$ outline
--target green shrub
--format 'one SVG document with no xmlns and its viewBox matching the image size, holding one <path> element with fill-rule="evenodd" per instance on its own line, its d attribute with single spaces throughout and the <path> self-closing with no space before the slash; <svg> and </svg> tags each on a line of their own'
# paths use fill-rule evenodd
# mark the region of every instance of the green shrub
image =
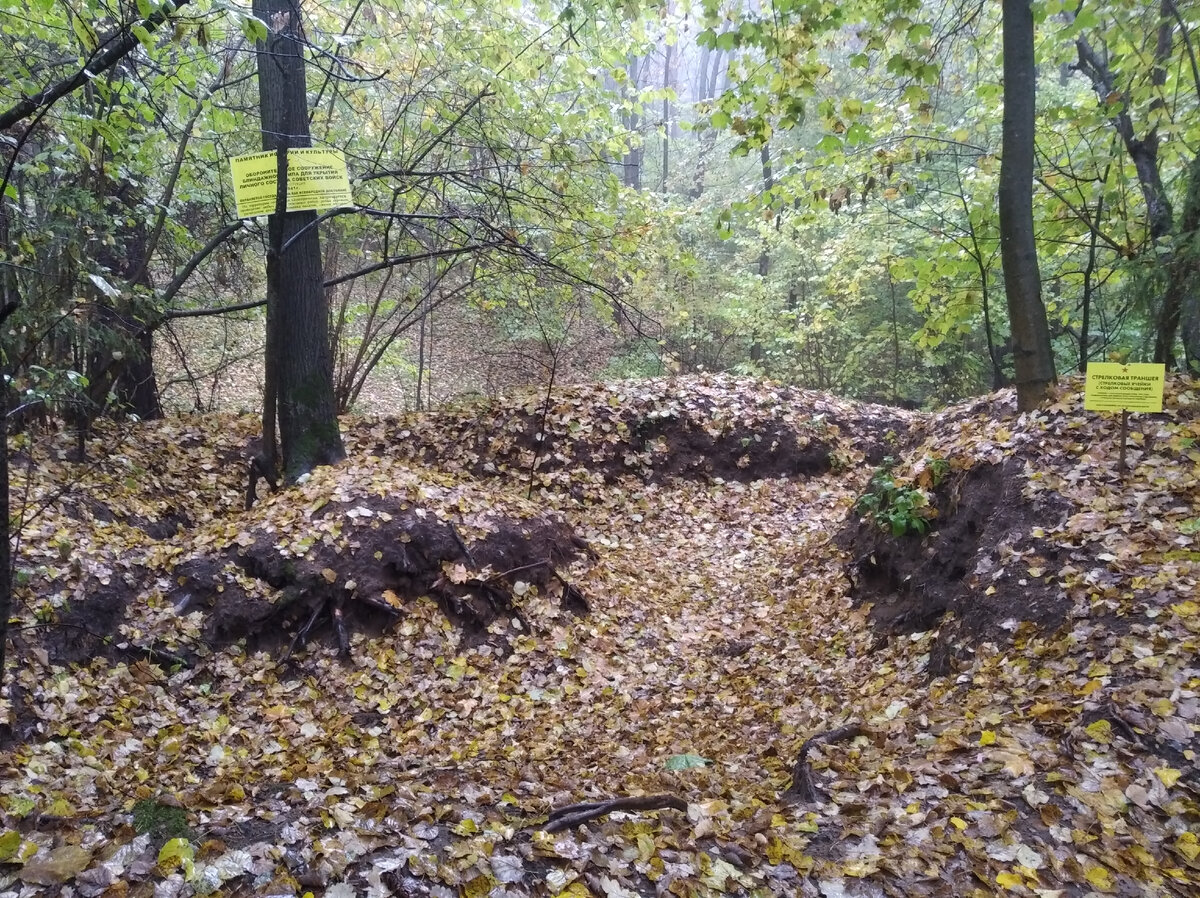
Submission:
<svg viewBox="0 0 1200 898">
<path fill-rule="evenodd" d="M 893 474 L 895 459 L 889 456 L 872 476 L 865 493 L 855 502 L 854 509 L 861 516 L 870 518 L 896 538 L 911 534 L 922 535 L 929 532 L 934 511 L 930 506 L 928 495 L 923 490 L 913 486 L 897 484 Z M 935 484 L 940 481 L 948 467 L 943 459 L 935 459 L 932 463 Z"/>
</svg>

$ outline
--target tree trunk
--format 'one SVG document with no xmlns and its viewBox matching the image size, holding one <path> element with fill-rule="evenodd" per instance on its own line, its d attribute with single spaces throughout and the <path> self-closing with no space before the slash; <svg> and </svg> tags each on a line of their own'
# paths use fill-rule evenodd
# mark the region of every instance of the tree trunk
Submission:
<svg viewBox="0 0 1200 898">
<path fill-rule="evenodd" d="M 998 197 L 1002 261 L 1012 337 L 1018 406 L 1022 411 L 1039 407 L 1056 377 L 1048 324 L 1041 293 L 1032 208 L 1034 153 L 1035 83 L 1034 22 L 1029 0 L 1002 0 L 1003 44 L 1004 110 L 1002 128 L 1002 158 Z"/>
<path fill-rule="evenodd" d="M 108 334 L 93 345 L 88 365 L 89 391 L 93 407 L 97 412 L 103 409 L 110 390 L 115 397 L 119 411 L 131 413 L 143 420 L 162 418 L 153 359 L 153 329 L 139 312 L 136 297 L 125 297 L 116 301 L 100 294 L 96 298 L 96 320 Z M 153 293 L 147 256 L 149 249 L 149 234 L 145 219 L 134 217 L 132 223 L 117 228 L 118 245 L 110 249 L 100 248 L 96 258 L 131 291 L 140 286 Z M 112 184 L 112 196 L 120 198 L 133 190 L 126 185 Z M 123 209 L 114 202 L 113 214 L 115 219 L 120 220 Z M 145 310 L 154 318 L 155 309 Z M 132 212 L 135 206 L 131 201 L 127 206 Z"/>
<path fill-rule="evenodd" d="M 630 101 L 631 109 L 625 116 L 625 123 L 630 135 L 630 146 L 623 157 L 623 184 L 636 190 L 641 190 L 641 166 L 643 149 L 641 143 L 641 119 L 638 111 L 640 100 L 640 84 L 644 66 L 644 59 L 633 54 L 629 59 L 626 69 L 628 79 L 622 93 Z"/>
<path fill-rule="evenodd" d="M 8 456 L 8 362 L 0 358 L 0 701 L 4 696 L 9 619 L 12 611 L 12 595 L 11 520 Z M 14 270 L 8 266 L 0 266 L 0 325 L 19 307 L 19 293 Z M 0 193 L 0 245 L 9 246 L 8 214 L 10 206 Z"/>
<path fill-rule="evenodd" d="M 267 329 L 268 372 L 273 373 L 277 396 L 278 423 L 284 472 L 291 481 L 318 465 L 335 463 L 346 457 L 337 422 L 333 386 L 333 367 L 329 336 L 329 306 L 323 283 L 319 238 L 314 211 L 274 214 L 268 228 L 278 235 L 278 245 L 270 247 L 268 263 L 268 296 L 274 298 L 274 307 L 268 302 Z M 254 0 L 253 13 L 272 29 L 268 39 L 257 46 L 262 135 L 265 151 L 310 146 L 304 58 L 300 55 L 303 38 L 299 0 Z"/>
<path fill-rule="evenodd" d="M 1196 154 L 1189 166 L 1188 181 L 1176 243 L 1168 263 L 1166 287 L 1155 349 L 1155 361 L 1170 364 L 1173 360 L 1176 335 L 1182 329 L 1186 368 L 1192 375 L 1200 375 L 1200 285 L 1200 154 Z"/>
<path fill-rule="evenodd" d="M 666 47 L 663 69 L 663 76 L 662 123 L 663 131 L 661 147 L 661 160 L 660 193 L 666 194 L 669 171 L 670 141 L 671 137 L 670 104 L 668 93 L 671 87 L 672 81 L 673 44 L 668 43 Z"/>
<path fill-rule="evenodd" d="M 1086 375 L 1089 353 L 1091 308 L 1095 284 L 1093 279 L 1097 265 L 1097 250 L 1104 205 L 1104 198 L 1102 193 L 1097 201 L 1094 224 L 1090 229 L 1088 259 L 1084 272 L 1083 293 L 1081 303 L 1081 323 L 1078 343 L 1079 353 L 1078 370 Z"/>
</svg>

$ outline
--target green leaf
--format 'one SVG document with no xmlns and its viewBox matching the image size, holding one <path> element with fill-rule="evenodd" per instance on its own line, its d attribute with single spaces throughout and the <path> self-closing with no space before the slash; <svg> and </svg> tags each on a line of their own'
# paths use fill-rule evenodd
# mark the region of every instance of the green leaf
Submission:
<svg viewBox="0 0 1200 898">
<path fill-rule="evenodd" d="M 847 130 L 845 141 L 848 146 L 859 146 L 870 142 L 871 138 L 871 133 L 868 127 L 861 123 L 856 123 Z"/>
<path fill-rule="evenodd" d="M 142 45 L 148 48 L 153 47 L 154 43 L 153 37 L 150 31 L 143 25 L 139 23 L 131 26 L 130 31 L 138 40 Z"/>
<path fill-rule="evenodd" d="M 918 23 L 911 26 L 908 30 L 906 36 L 908 42 L 916 44 L 932 36 L 932 28 L 928 24 L 922 23 Z"/>
<path fill-rule="evenodd" d="M 665 762 L 666 769 L 676 771 L 707 766 L 712 763 L 711 760 L 692 754 L 678 754 L 668 758 Z"/>
<path fill-rule="evenodd" d="M 153 11 L 153 7 L 150 2 L 150 0 L 137 0 L 137 6 L 139 14 L 143 19 L 149 18 Z"/>
<path fill-rule="evenodd" d="M 93 52 L 99 48 L 99 40 L 94 29 L 78 15 L 71 15 L 70 20 L 72 28 L 77 37 L 87 50 Z"/>
<path fill-rule="evenodd" d="M 821 152 L 826 153 L 840 153 L 843 149 L 843 145 L 841 139 L 832 134 L 826 134 L 818 143 L 816 149 Z"/>
<path fill-rule="evenodd" d="M 241 21 L 242 31 L 247 39 L 254 42 L 265 42 L 269 36 L 269 31 L 265 23 L 253 16 L 244 16 Z"/>
<path fill-rule="evenodd" d="M 15 856 L 23 840 L 21 834 L 15 831 L 9 830 L 0 836 L 0 862 L 7 863 Z"/>
</svg>

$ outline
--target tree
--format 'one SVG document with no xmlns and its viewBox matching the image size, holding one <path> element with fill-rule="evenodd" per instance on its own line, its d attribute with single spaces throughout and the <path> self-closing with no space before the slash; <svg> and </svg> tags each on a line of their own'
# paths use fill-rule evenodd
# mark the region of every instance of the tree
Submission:
<svg viewBox="0 0 1200 898">
<path fill-rule="evenodd" d="M 280 160 L 278 177 L 280 202 L 268 223 L 266 348 L 263 417 L 263 445 L 268 466 L 274 468 L 276 415 L 285 475 L 292 480 L 319 465 L 336 463 L 346 457 L 337 422 L 333 386 L 333 367 L 329 336 L 329 302 L 325 291 L 316 212 L 286 212 L 286 149 L 311 146 L 309 125 L 300 0 L 254 0 L 254 15 L 268 25 L 269 35 L 257 45 L 261 122 L 264 149 L 276 151 Z"/>
<path fill-rule="evenodd" d="M 146 18 L 122 24 L 102 40 L 91 34 L 95 44 L 85 63 L 68 76 L 53 80 L 40 90 L 32 92 L 20 91 L 21 97 L 0 111 L 0 133 L 27 122 L 14 137 L 3 141 L 8 158 L 0 158 L 0 244 L 7 256 L 11 249 L 12 229 L 10 219 L 16 207 L 16 194 L 11 188 L 13 174 L 25 146 L 56 103 L 115 67 L 133 50 L 165 23 L 172 12 L 190 1 L 179 0 L 153 12 Z M 12 580 L 8 454 L 8 394 L 11 359 L 5 357 L 0 367 L 0 688 L 4 682 L 8 626 L 12 603 Z M 16 274 L 21 266 L 5 258 L 0 260 L 0 324 L 4 324 L 20 309 L 22 297 Z M 6 99 L 13 94 L 6 90 Z"/>
<path fill-rule="evenodd" d="M 1039 406 L 1056 378 L 1053 353 L 1041 287 L 1033 218 L 1033 181 L 1036 69 L 1034 47 L 1034 20 L 1029 0 L 1002 0 L 1004 101 L 1002 155 L 998 200 L 1001 253 L 1010 322 L 1019 409 L 1028 410 Z"/>
</svg>

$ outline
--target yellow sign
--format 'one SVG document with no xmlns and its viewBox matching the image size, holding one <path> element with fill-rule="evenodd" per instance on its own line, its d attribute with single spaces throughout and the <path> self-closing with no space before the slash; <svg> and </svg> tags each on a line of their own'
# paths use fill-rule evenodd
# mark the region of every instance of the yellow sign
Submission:
<svg viewBox="0 0 1200 898">
<path fill-rule="evenodd" d="M 1085 409 L 1096 411 L 1113 411 L 1162 412 L 1165 366 L 1161 364 L 1129 364 L 1088 362 L 1085 386 Z"/>
<path fill-rule="evenodd" d="M 353 203 L 345 159 L 341 151 L 313 148 L 289 149 L 288 156 L 288 211 L 321 210 L 352 205 Z"/>
<path fill-rule="evenodd" d="M 344 155 L 339 151 L 317 148 L 293 148 L 288 150 L 287 211 L 321 210 L 353 204 Z M 238 218 L 245 218 L 275 213 L 277 198 L 277 161 L 275 152 L 270 151 L 234 157 L 230 161 Z"/>
</svg>

